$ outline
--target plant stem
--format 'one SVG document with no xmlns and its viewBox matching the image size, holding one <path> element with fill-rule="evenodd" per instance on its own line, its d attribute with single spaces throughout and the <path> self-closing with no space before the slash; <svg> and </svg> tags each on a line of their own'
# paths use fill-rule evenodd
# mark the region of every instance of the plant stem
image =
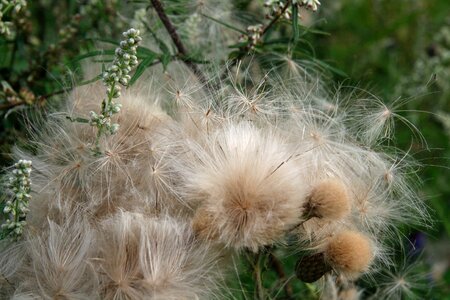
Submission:
<svg viewBox="0 0 450 300">
<path fill-rule="evenodd" d="M 11 3 L 9 4 L 7 4 L 9 5 L 5 7 L 2 12 L 2 15 L 4 15 L 9 12 L 9 10 L 13 8 L 14 5 Z"/>
<path fill-rule="evenodd" d="M 279 14 L 278 14 L 272 19 L 270 23 L 268 23 L 263 29 L 260 38 L 262 38 L 268 31 L 279 19 L 285 12 L 291 4 L 291 0 L 288 0 L 281 10 Z M 248 53 L 250 49 L 249 45 L 245 46 L 247 47 L 243 47 L 243 51 L 242 51 L 229 63 L 228 68 L 235 66 L 239 60 L 240 61 Z M 226 73 L 221 76 L 221 78 L 223 78 Z"/>
<path fill-rule="evenodd" d="M 282 9 L 271 21 L 271 22 L 264 27 L 262 33 L 261 32 L 261 37 L 274 25 L 285 12 L 287 9 L 291 4 L 291 0 L 288 0 L 285 5 L 284 5 Z"/>
<path fill-rule="evenodd" d="M 2 104 L 0 106 L 0 110 L 10 109 L 17 106 L 24 104 L 26 104 L 22 101 L 17 101 L 19 102 L 13 102 Z"/>
<path fill-rule="evenodd" d="M 271 266 L 278 276 L 281 284 L 284 285 L 284 289 L 287 299 L 293 299 L 293 291 L 292 287 L 289 283 L 285 272 L 282 264 L 278 258 L 271 252 L 269 254 L 269 261 Z"/>
<path fill-rule="evenodd" d="M 262 283 L 261 270 L 261 262 L 263 259 L 263 255 L 260 251 L 255 255 L 254 259 L 253 270 L 253 275 L 255 283 L 255 299 L 261 300 L 265 300 L 264 293 L 264 288 Z"/>
<path fill-rule="evenodd" d="M 175 26 L 174 26 L 165 12 L 161 2 L 158 0 L 150 0 L 153 6 L 164 26 L 168 32 L 179 53 L 181 57 L 180 57 L 183 61 L 191 70 L 197 77 L 202 84 L 209 86 L 208 81 L 202 71 L 198 67 L 198 66 L 189 59 L 188 52 L 176 30 Z"/>
</svg>

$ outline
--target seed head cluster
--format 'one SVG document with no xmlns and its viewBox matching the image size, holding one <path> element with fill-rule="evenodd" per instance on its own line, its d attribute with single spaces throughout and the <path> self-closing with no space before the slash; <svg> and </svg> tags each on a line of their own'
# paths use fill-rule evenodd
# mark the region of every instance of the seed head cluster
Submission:
<svg viewBox="0 0 450 300">
<path fill-rule="evenodd" d="M 174 63 L 169 66 L 164 76 L 153 76 L 154 84 L 136 85 L 123 92 L 121 113 L 110 116 L 121 127 L 115 134 L 98 136 L 95 128 L 82 123 L 71 122 L 55 113 L 33 133 L 36 151 L 16 150 L 16 158 L 33 160 L 33 172 L 23 171 L 19 176 L 31 176 L 31 199 L 22 240 L 3 248 L 0 257 L 0 272 L 8 281 L 0 281 L 4 295 L 23 299 L 227 299 L 226 278 L 234 273 L 228 268 L 234 255 L 261 251 L 273 246 L 286 247 L 293 253 L 308 253 L 296 269 L 297 277 L 310 281 L 337 276 L 343 281 L 354 279 L 390 263 L 389 246 L 397 236 L 399 224 L 421 222 L 426 216 L 422 205 L 409 181 L 410 168 L 408 155 L 380 145 L 390 131 L 382 130 L 370 131 L 370 126 L 358 126 L 362 116 L 369 116 L 366 120 L 381 118 L 370 106 L 362 105 L 367 98 L 331 96 L 313 80 L 293 78 L 290 83 L 268 73 L 261 82 L 250 81 L 245 71 L 238 69 L 223 80 L 234 84 L 215 84 L 217 89 L 205 88 L 183 67 Z M 104 87 L 99 83 L 76 88 L 67 99 L 67 114 L 86 115 L 104 99 Z M 118 67 L 135 57 L 124 57 L 137 41 L 135 32 L 127 32 Z M 104 78 L 111 86 L 127 77 L 112 67 Z M 97 143 L 102 151 L 93 155 L 91 146 Z M 358 291 L 349 286 L 348 293 L 357 295 Z M 251 85 L 244 89 L 242 82 Z"/>
</svg>

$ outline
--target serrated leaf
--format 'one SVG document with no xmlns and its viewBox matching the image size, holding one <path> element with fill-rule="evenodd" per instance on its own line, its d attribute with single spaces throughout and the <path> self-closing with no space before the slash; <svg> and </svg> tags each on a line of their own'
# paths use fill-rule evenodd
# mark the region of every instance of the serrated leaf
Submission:
<svg viewBox="0 0 450 300">
<path fill-rule="evenodd" d="M 155 53 L 153 53 L 140 62 L 137 67 L 135 72 L 130 80 L 129 85 L 130 87 L 135 82 L 154 61 L 157 57 L 158 55 Z"/>
</svg>

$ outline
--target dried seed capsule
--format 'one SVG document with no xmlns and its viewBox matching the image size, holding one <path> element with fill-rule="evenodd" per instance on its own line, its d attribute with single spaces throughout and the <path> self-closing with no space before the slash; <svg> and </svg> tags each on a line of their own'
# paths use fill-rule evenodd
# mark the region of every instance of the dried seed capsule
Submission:
<svg viewBox="0 0 450 300">
<path fill-rule="evenodd" d="M 331 266 L 325 261 L 324 253 L 318 253 L 311 255 L 302 257 L 298 260 L 296 264 L 295 271 L 297 278 L 306 283 L 311 283 L 320 279 L 323 275 L 332 270 Z"/>
<path fill-rule="evenodd" d="M 318 184 L 311 192 L 307 203 L 306 212 L 309 217 L 316 217 L 334 220 L 339 220 L 345 217 L 349 214 L 351 209 L 350 200 L 346 189 L 343 183 L 336 179 L 328 179 Z"/>
</svg>

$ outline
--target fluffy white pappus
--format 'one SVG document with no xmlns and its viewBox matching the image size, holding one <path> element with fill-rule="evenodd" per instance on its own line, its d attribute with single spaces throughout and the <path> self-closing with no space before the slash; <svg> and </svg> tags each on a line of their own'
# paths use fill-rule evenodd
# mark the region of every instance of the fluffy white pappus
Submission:
<svg viewBox="0 0 450 300">
<path fill-rule="evenodd" d="M 417 142 L 421 143 L 423 146 L 427 147 L 426 140 L 418 128 L 412 122 L 402 115 L 406 110 L 400 109 L 413 99 L 398 98 L 389 103 L 385 103 L 375 95 L 367 91 L 353 87 L 355 97 L 347 99 L 353 103 L 348 109 L 348 118 L 347 122 L 357 138 L 362 142 L 370 146 L 379 145 L 385 142 L 392 142 L 395 132 L 395 123 L 398 122 L 410 129 Z"/>
<path fill-rule="evenodd" d="M 430 226 L 430 217 L 426 204 L 420 196 L 418 192 L 420 189 L 422 182 L 419 176 L 419 171 L 420 165 L 412 159 L 409 153 L 401 153 L 393 155 L 382 155 L 384 162 L 384 167 L 375 170 L 379 182 L 378 186 L 382 189 L 387 190 L 390 198 L 401 203 L 404 215 L 408 215 L 408 224 L 413 225 Z"/>
<path fill-rule="evenodd" d="M 297 159 L 303 162 L 308 162 L 309 167 L 308 172 L 310 175 L 315 176 L 321 172 L 325 172 L 329 176 L 343 177 L 343 171 L 349 168 L 349 165 L 360 167 L 356 165 L 355 159 L 362 150 L 355 146 L 348 138 L 346 129 L 343 125 L 339 117 L 332 117 L 316 109 L 307 106 L 300 109 L 292 114 L 290 122 L 286 124 L 285 131 L 291 130 L 292 141 L 296 146 L 298 155 Z"/>
<path fill-rule="evenodd" d="M 12 295 L 15 291 L 15 285 L 13 284 L 13 280 L 19 278 L 19 270 L 23 265 L 26 258 L 26 249 L 19 243 L 11 244 L 9 240 L 2 240 L 0 243 L 0 299 L 6 299 Z"/>
<path fill-rule="evenodd" d="M 282 82 L 290 82 L 289 85 L 291 85 L 295 88 L 295 84 L 292 84 L 293 81 L 304 81 L 309 83 L 307 84 L 303 84 L 301 88 L 302 90 L 306 87 L 311 87 L 319 81 L 314 79 L 319 74 L 318 65 L 312 62 L 305 60 L 301 60 L 295 59 L 290 55 L 283 54 L 277 53 L 269 53 L 260 58 L 264 65 L 270 66 L 270 71 L 281 79 L 278 84 Z"/>
<path fill-rule="evenodd" d="M 185 132 L 189 137 L 196 138 L 206 132 L 211 132 L 226 119 L 224 112 L 222 97 L 224 93 L 224 88 L 220 85 L 223 83 L 216 79 L 218 70 L 208 70 L 207 74 L 209 87 L 199 83 L 197 78 L 192 74 L 190 70 L 186 70 L 186 66 L 175 63 L 168 67 L 167 73 L 170 74 L 170 79 L 167 83 L 167 87 L 161 90 L 160 95 L 166 99 L 164 107 L 178 122 Z M 216 90 L 212 89 L 213 84 Z"/>
<path fill-rule="evenodd" d="M 22 258 L 2 252 L 2 258 L 10 260 L 18 265 L 16 272 L 12 276 L 10 282 L 14 282 L 15 288 L 13 299 L 97 299 L 97 280 L 89 261 L 93 255 L 94 232 L 84 220 L 77 220 L 73 218 L 64 225 L 60 225 L 48 220 L 48 230 L 37 236 L 28 233 L 25 241 L 20 242 L 21 251 L 17 252 L 23 254 Z"/>
<path fill-rule="evenodd" d="M 238 65 L 228 70 L 227 75 L 231 83 L 223 96 L 221 101 L 226 103 L 225 115 L 234 120 L 248 120 L 258 124 L 273 125 L 284 123 L 289 113 L 289 109 L 292 105 L 292 99 L 287 97 L 284 89 L 277 87 L 277 85 L 285 86 L 280 78 L 273 79 L 273 73 L 265 73 L 261 70 L 256 71 L 252 69 L 255 64 L 251 64 L 245 66 L 238 62 Z M 254 75 L 255 72 L 264 74 L 260 78 Z"/>
<path fill-rule="evenodd" d="M 125 97 L 122 101 L 123 108 L 117 120 L 121 128 L 117 134 L 105 137 L 100 145 L 105 152 L 98 157 L 94 163 L 97 178 L 96 185 L 110 192 L 106 196 L 106 200 L 110 203 L 117 203 L 117 207 L 130 208 L 128 198 L 133 197 L 143 201 L 136 201 L 133 205 L 140 205 L 156 207 L 160 209 L 171 208 L 180 204 L 180 199 L 173 188 L 180 176 L 178 170 L 183 165 L 186 151 L 183 142 L 182 129 L 168 116 L 161 109 L 154 105 L 149 105 L 143 97 Z M 168 207 L 160 207 L 164 204 Z"/>
<path fill-rule="evenodd" d="M 100 279 L 102 299 L 152 299 L 159 300 L 166 299 L 170 300 L 181 299 L 215 299 L 218 288 L 219 270 L 216 265 L 219 260 L 218 253 L 213 250 L 205 243 L 200 244 L 196 240 L 189 224 L 183 222 L 167 216 L 163 216 L 156 218 L 149 218 L 137 213 L 121 212 L 103 222 L 100 232 L 99 256 L 96 260 Z"/>
<path fill-rule="evenodd" d="M 297 228 L 296 232 L 297 244 L 301 247 L 298 247 L 302 250 L 307 250 L 311 251 L 316 252 L 322 248 L 329 238 L 338 232 L 351 227 L 351 223 L 348 222 L 348 220 L 332 221 L 315 217 L 312 217 L 305 221 Z"/>
<path fill-rule="evenodd" d="M 278 99 L 271 97 L 268 90 L 267 75 L 260 80 L 253 80 L 249 75 L 249 70 L 241 68 L 240 64 L 234 69 L 209 67 L 203 70 L 209 80 L 206 85 L 199 82 L 184 66 L 171 66 L 168 71 L 171 75 L 171 80 L 168 85 L 168 93 L 167 97 L 172 105 L 168 106 L 168 110 L 176 112 L 175 117 L 190 135 L 195 137 L 205 131 L 210 132 L 231 120 L 250 120 L 260 123 L 271 118 L 276 118 L 281 111 L 277 106 Z"/>
<path fill-rule="evenodd" d="M 430 288 L 430 281 L 429 283 L 430 274 L 425 271 L 425 267 L 418 258 L 410 257 L 405 254 L 402 254 L 401 260 L 395 264 L 381 270 L 376 274 L 372 278 L 368 279 L 370 283 L 377 287 L 377 292 L 369 299 L 385 299 L 389 300 L 402 299 L 422 299 L 427 298 Z"/>
<path fill-rule="evenodd" d="M 354 224 L 361 230 L 385 238 L 391 238 L 395 240 L 399 239 L 398 224 L 419 225 L 427 225 L 429 217 L 425 204 L 418 196 L 414 189 L 417 183 L 413 183 L 415 176 L 413 169 L 411 169 L 405 157 L 394 160 L 386 155 L 378 154 L 374 152 L 370 155 L 366 156 L 365 164 L 368 171 L 357 176 L 352 177 L 352 183 L 350 186 L 350 192 L 354 201 L 352 212 L 352 219 Z M 412 174 L 413 180 L 410 179 Z"/>
<path fill-rule="evenodd" d="M 33 180 L 35 191 L 39 192 L 58 187 L 62 190 L 71 190 L 84 191 L 88 188 L 90 183 L 88 166 L 93 162 L 93 158 L 88 152 L 88 145 L 84 139 L 79 138 L 80 134 L 76 124 L 70 122 L 64 118 L 63 114 L 55 114 L 49 116 L 45 123 L 34 127 L 31 132 L 32 138 L 31 142 L 38 150 L 36 154 L 28 154 L 21 151 L 17 151 L 16 157 L 28 157 L 37 163 L 32 167 L 36 171 Z"/>
<path fill-rule="evenodd" d="M 239 17 L 239 11 L 233 11 L 233 5 L 230 1 L 212 0 L 201 0 L 171 1 L 164 1 L 167 12 L 176 11 L 179 13 L 170 15 L 171 20 L 175 23 L 181 36 L 192 51 L 202 53 L 207 59 L 217 61 L 227 58 L 229 50 L 227 46 L 238 41 L 239 33 L 219 23 L 232 24 L 236 27 L 236 24 L 242 23 Z"/>
<path fill-rule="evenodd" d="M 103 151 L 100 155 L 93 155 L 93 149 L 96 133 L 95 129 L 83 123 L 73 123 L 66 119 L 66 115 L 73 117 L 85 117 L 91 109 L 97 112 L 105 92 L 101 85 L 97 84 L 92 86 L 76 88 L 69 96 L 68 108 L 65 112 L 53 115 L 43 127 L 35 130 L 34 139 L 39 150 L 36 155 L 18 154 L 19 157 L 26 156 L 36 163 L 33 181 L 33 190 L 40 194 L 46 194 L 47 198 L 42 200 L 42 207 L 56 208 L 62 210 L 67 208 L 69 216 L 76 206 L 82 205 L 89 215 L 100 217 L 112 213 L 121 207 L 131 210 L 135 207 L 159 206 L 159 210 L 164 209 L 163 204 L 173 208 L 181 203 L 172 186 L 179 180 L 178 165 L 183 164 L 183 154 L 187 152 L 182 143 L 182 130 L 158 105 L 156 96 L 146 98 L 146 89 L 132 89 L 124 93 L 120 100 L 122 104 L 122 112 L 115 121 L 121 126 L 118 134 L 101 136 L 100 147 Z M 34 218 L 34 210 L 29 217 Z"/>
<path fill-rule="evenodd" d="M 346 282 L 342 277 L 338 277 L 330 275 L 326 275 L 325 280 L 324 280 L 320 297 L 321 300 L 357 300 L 362 299 L 363 294 L 363 290 L 358 290 L 353 282 Z"/>
<path fill-rule="evenodd" d="M 37 295 L 30 293 L 16 293 L 9 299 L 14 300 L 38 300 L 43 299 L 38 295 Z"/>
<path fill-rule="evenodd" d="M 198 162 L 194 163 L 190 174 L 186 174 L 184 187 L 187 197 L 193 202 L 197 202 L 200 207 L 194 219 L 194 227 L 199 235 L 205 237 L 217 237 L 218 241 L 229 247 L 233 247 L 237 249 L 248 248 L 255 251 L 260 247 L 282 240 L 285 231 L 299 221 L 306 192 L 299 176 L 298 165 L 292 163 L 292 153 L 285 140 L 275 132 L 267 128 L 263 130 L 257 128 L 249 123 L 243 122 L 236 124 L 232 124 L 205 137 L 205 147 L 194 148 L 198 157 Z"/>
</svg>

